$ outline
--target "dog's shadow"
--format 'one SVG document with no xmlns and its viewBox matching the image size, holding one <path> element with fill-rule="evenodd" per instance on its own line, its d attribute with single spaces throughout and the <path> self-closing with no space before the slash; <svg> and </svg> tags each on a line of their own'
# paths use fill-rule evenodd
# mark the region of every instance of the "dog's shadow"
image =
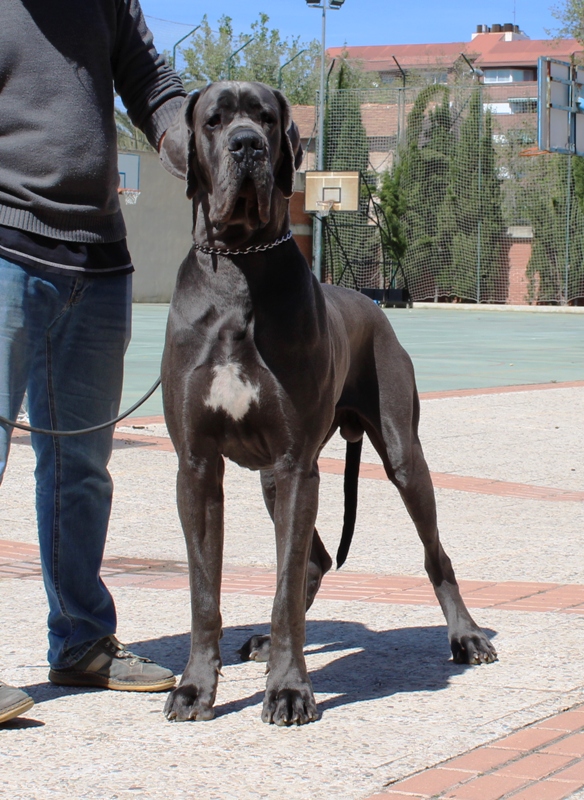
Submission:
<svg viewBox="0 0 584 800">
<path fill-rule="evenodd" d="M 446 626 L 411 627 L 377 631 L 370 629 L 362 623 L 325 620 L 307 621 L 305 650 L 310 675 L 315 693 L 329 695 L 326 700 L 317 700 L 320 712 L 359 702 L 389 697 L 395 694 L 446 689 L 452 677 L 472 667 L 451 662 Z M 190 647 L 190 634 L 186 633 L 130 643 L 129 648 L 180 674 L 187 663 Z M 242 664 L 237 650 L 253 635 L 269 634 L 269 625 L 228 627 L 224 629 L 221 644 L 222 659 L 225 666 Z M 257 693 L 215 706 L 216 716 L 224 716 L 261 703 L 263 699 L 265 684 L 265 664 L 257 663 Z M 44 682 L 25 687 L 38 704 L 64 696 L 101 690 L 58 686 Z M 13 720 L 14 727 L 26 727 L 39 724 L 25 718 Z M 328 655 L 327 663 L 321 666 L 316 665 L 319 655 Z M 497 634 L 492 630 L 484 629 L 491 638 Z M 339 653 L 339 657 L 330 659 L 333 653 Z"/>
<path fill-rule="evenodd" d="M 361 623 L 324 620 L 307 621 L 305 653 L 314 692 L 330 695 L 327 699 L 318 701 L 319 712 L 359 702 L 389 697 L 394 694 L 446 689 L 452 677 L 474 667 L 451 662 L 446 626 L 413 627 L 376 631 L 370 629 Z M 190 634 L 183 634 L 133 643 L 130 648 L 144 654 L 178 673 L 182 672 L 188 660 L 190 645 Z M 269 625 L 224 628 L 221 644 L 222 659 L 225 666 L 240 664 L 239 649 L 250 636 L 269 634 Z M 258 691 L 250 696 L 215 706 L 216 716 L 223 716 L 260 703 L 263 698 L 265 683 L 265 664 L 258 663 Z M 319 655 L 340 653 L 321 667 L 313 663 Z M 497 635 L 493 630 L 484 629 L 491 638 Z"/>
</svg>

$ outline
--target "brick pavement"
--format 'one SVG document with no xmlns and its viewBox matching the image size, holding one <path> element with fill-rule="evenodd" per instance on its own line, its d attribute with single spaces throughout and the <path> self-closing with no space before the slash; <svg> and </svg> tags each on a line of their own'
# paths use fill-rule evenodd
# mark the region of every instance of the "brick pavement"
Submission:
<svg viewBox="0 0 584 800">
<path fill-rule="evenodd" d="M 514 800 L 561 800 L 584 788 L 584 705 L 523 728 L 517 732 L 396 782 L 370 800 Z M 567 585 L 525 582 L 460 581 L 461 590 L 468 606 L 503 610 L 584 614 L 584 585 Z M 323 599 L 403 605 L 436 605 L 434 594 L 426 579 L 411 576 L 358 574 L 341 571 L 326 575 L 318 597 Z M 135 588 L 172 590 L 188 588 L 187 564 L 179 561 L 114 557 L 105 559 L 103 573 L 109 586 L 131 586 Z M 41 580 L 38 546 L 0 539 L 0 579 Z M 225 567 L 222 592 L 258 596 L 272 596 L 275 588 L 275 572 L 266 569 Z"/>
<path fill-rule="evenodd" d="M 434 487 L 465 492 L 553 502 L 584 502 L 584 491 L 571 491 L 559 488 L 526 484 L 445 473 L 431 472 Z M 420 400 L 431 400 L 558 389 L 584 387 L 584 381 L 569 382 L 454 390 L 420 393 Z M 115 434 L 117 448 L 137 446 L 170 452 L 174 450 L 169 438 L 118 430 Z M 388 480 L 383 467 L 378 464 L 362 462 L 360 468 L 360 477 L 377 480 Z M 320 458 L 319 465 L 321 472 L 328 474 L 344 474 L 344 460 L 332 458 Z M 130 421 L 135 428 L 164 424 L 164 418 L 161 416 L 134 417 Z"/>
<path fill-rule="evenodd" d="M 534 612 L 554 612 L 584 615 L 584 585 L 510 581 L 504 582 L 460 580 L 461 591 L 468 606 L 474 608 L 495 608 L 499 610 Z M 318 595 L 320 599 L 404 605 L 438 605 L 432 588 L 427 578 L 399 575 L 374 575 L 341 571 L 328 573 L 324 578 Z M 105 558 L 102 573 L 109 585 L 171 590 L 189 588 L 187 563 L 181 561 L 111 557 Z M 0 579 L 15 578 L 41 580 L 41 570 L 38 546 L 0 539 Z M 258 596 L 273 596 L 277 577 L 274 571 L 260 568 L 225 566 L 223 572 L 222 592 Z"/>
<path fill-rule="evenodd" d="M 392 784 L 382 793 L 369 800 L 425 800 L 429 798 L 444 800 L 542 800 L 560 800 L 568 797 L 584 786 L 584 705 L 531 725 L 517 732 Z"/>
<path fill-rule="evenodd" d="M 570 491 L 565 489 L 466 476 L 449 473 L 431 472 L 434 487 L 465 492 L 554 502 L 584 502 L 584 491 Z M 538 390 L 552 390 L 558 388 L 574 388 L 584 386 L 584 381 L 515 386 L 493 387 L 478 389 L 467 389 L 420 393 L 420 399 L 429 400 L 522 392 Z M 116 430 L 114 436 L 116 449 L 127 447 L 138 447 L 169 452 L 174 451 L 171 441 L 167 436 L 159 436 Z M 360 477 L 377 480 L 388 480 L 383 467 L 377 464 L 362 462 L 360 468 Z M 321 472 L 328 474 L 344 474 L 344 460 L 332 458 L 320 458 L 319 465 Z M 164 419 L 161 415 L 148 417 L 132 417 L 129 421 L 137 429 L 150 425 L 164 425 Z M 16 429 L 13 440 L 15 444 L 29 445 L 31 437 Z"/>
<path fill-rule="evenodd" d="M 528 800 L 558 800 L 572 796 L 584 788 L 584 706 L 576 706 L 494 741 L 389 785 L 375 800 Z M 584 615 L 584 585 L 534 582 L 460 581 L 461 590 L 470 608 L 493 608 L 503 611 L 541 612 Z M 437 604 L 427 579 L 404 575 L 374 575 L 340 571 L 326 575 L 318 596 L 326 600 L 349 600 L 362 603 L 425 606 Z M 131 586 L 136 588 L 176 590 L 188 588 L 187 566 L 179 561 L 115 557 L 105 559 L 103 574 L 109 586 Z M 435 487 L 507 497 L 578 504 L 584 501 L 584 492 L 442 473 L 432 473 Z M 0 579 L 41 580 L 37 546 L 0 539 Z M 271 570 L 247 567 L 225 567 L 223 581 L 223 593 L 272 597 L 275 587 L 275 574 Z M 570 383 L 426 393 L 421 397 L 426 400 L 477 395 L 584 386 L 584 381 Z M 172 446 L 168 438 L 116 431 L 116 447 L 143 447 L 155 450 L 172 451 Z M 387 480 L 381 466 L 363 462 L 360 477 L 371 480 Z M 324 473 L 343 474 L 344 462 L 340 459 L 322 458 L 319 466 Z M 162 417 L 131 419 L 136 426 L 163 423 Z M 14 443 L 27 444 L 28 436 L 17 436 Z"/>
</svg>

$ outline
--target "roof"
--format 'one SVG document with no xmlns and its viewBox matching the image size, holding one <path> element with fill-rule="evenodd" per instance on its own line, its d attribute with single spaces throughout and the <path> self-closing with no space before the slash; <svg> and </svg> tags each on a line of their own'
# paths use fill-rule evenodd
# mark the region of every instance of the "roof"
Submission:
<svg viewBox="0 0 584 800">
<path fill-rule="evenodd" d="M 535 67 L 540 56 L 550 56 L 563 60 L 568 59 L 574 53 L 583 53 L 582 45 L 576 39 L 534 40 L 519 37 L 507 42 L 506 33 L 478 33 L 470 42 L 462 42 L 430 44 L 364 46 L 351 46 L 328 48 L 327 52 L 331 58 L 338 58 L 344 53 L 348 53 L 350 58 L 361 61 L 364 69 L 371 71 L 398 71 L 393 55 L 404 70 L 432 66 L 442 66 L 447 69 L 453 66 L 462 52 L 481 68 L 498 67 Z"/>
<path fill-rule="evenodd" d="M 402 68 L 410 68 L 444 62 L 445 65 L 452 65 L 456 60 L 467 43 L 458 42 L 456 43 L 399 45 L 369 46 L 350 46 L 335 48 L 328 48 L 327 53 L 332 58 L 340 57 L 347 52 L 350 58 L 363 62 L 363 68 L 374 71 L 398 70 L 392 56 L 395 56 Z"/>
<path fill-rule="evenodd" d="M 505 41 L 504 34 L 494 33 L 478 34 L 472 42 L 468 43 L 465 54 L 474 53 L 480 54 L 475 63 L 481 67 L 516 66 L 536 66 L 539 56 L 549 56 L 563 60 L 569 59 L 572 54 L 582 52 L 582 45 L 574 39 L 536 40 L 524 39 Z"/>
<path fill-rule="evenodd" d="M 360 104 L 362 121 L 368 138 L 395 136 L 398 130 L 399 106 L 395 103 L 365 103 Z M 537 98 L 537 85 L 533 82 L 499 85 L 487 85 L 483 103 L 493 105 L 512 102 L 518 103 L 529 99 L 533 100 Z M 306 106 L 294 105 L 292 109 L 292 117 L 299 129 L 300 137 L 304 142 L 315 136 L 316 110 L 314 106 Z M 529 118 L 521 114 L 496 113 L 492 121 L 497 129 L 523 128 Z M 413 107 L 413 103 L 407 101 L 404 111 L 406 120 Z M 433 101 L 428 104 L 428 109 L 436 108 L 438 101 Z"/>
<path fill-rule="evenodd" d="M 307 140 L 316 134 L 316 109 L 314 105 L 294 105 L 292 108 L 292 118 L 298 127 L 301 139 Z"/>
</svg>

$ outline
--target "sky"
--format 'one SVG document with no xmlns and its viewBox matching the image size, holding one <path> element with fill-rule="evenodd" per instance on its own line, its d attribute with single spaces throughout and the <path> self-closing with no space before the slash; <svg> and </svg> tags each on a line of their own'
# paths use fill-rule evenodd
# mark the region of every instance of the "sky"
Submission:
<svg viewBox="0 0 584 800">
<path fill-rule="evenodd" d="M 557 29 L 559 24 L 552 14 L 552 6 L 562 6 L 564 0 L 492 0 L 482 3 L 470 3 L 466 0 L 410 0 L 404 3 L 393 0 L 346 0 L 341 10 L 327 11 L 326 46 L 402 44 L 469 41 L 478 24 L 515 22 L 532 39 L 549 38 L 547 31 Z M 305 0 L 223 0 L 213 3 L 197 0 L 140 0 L 159 50 L 172 49 L 172 45 L 198 23 L 206 12 L 212 28 L 216 30 L 218 19 L 224 14 L 232 18 L 235 33 L 247 33 L 261 11 L 270 17 L 269 27 L 278 29 L 283 38 L 299 37 L 304 42 L 321 38 L 322 11 L 307 5 Z"/>
</svg>

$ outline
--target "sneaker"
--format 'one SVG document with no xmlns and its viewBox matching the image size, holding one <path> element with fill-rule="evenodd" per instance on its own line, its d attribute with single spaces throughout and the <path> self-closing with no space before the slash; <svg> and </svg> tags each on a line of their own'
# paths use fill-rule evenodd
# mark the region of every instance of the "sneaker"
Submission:
<svg viewBox="0 0 584 800">
<path fill-rule="evenodd" d="M 3 723 L 20 715 L 29 710 L 34 704 L 34 700 L 26 693 L 19 689 L 0 682 L 0 723 Z"/>
<path fill-rule="evenodd" d="M 112 635 L 99 640 L 82 659 L 71 667 L 63 669 L 50 669 L 49 680 L 55 684 L 69 686 L 83 686 L 104 688 L 123 691 L 159 692 L 171 689 L 175 684 L 175 677 L 171 671 L 161 667 L 147 658 L 136 655 L 128 650 Z"/>
</svg>

